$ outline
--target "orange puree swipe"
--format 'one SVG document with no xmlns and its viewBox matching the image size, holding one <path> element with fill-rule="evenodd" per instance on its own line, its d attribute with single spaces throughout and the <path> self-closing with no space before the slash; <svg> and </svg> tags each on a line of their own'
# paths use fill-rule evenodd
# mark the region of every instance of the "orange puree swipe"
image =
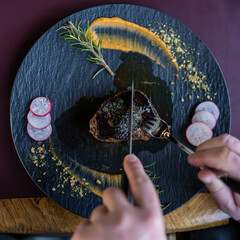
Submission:
<svg viewBox="0 0 240 240">
<path fill-rule="evenodd" d="M 125 21 L 116 17 L 111 18 L 100 18 L 96 19 L 91 23 L 89 28 L 88 37 L 92 36 L 94 42 L 96 45 L 101 37 L 102 43 L 102 48 L 109 49 L 120 50 L 126 52 L 132 51 L 137 52 L 143 54 L 151 59 L 158 64 L 163 65 L 165 64 L 161 60 L 161 54 L 165 54 L 167 56 L 170 63 L 175 69 L 175 71 L 178 70 L 178 65 L 175 58 L 174 58 L 164 42 L 152 32 L 147 29 L 136 24 L 131 22 Z M 163 52 L 156 55 L 156 51 L 152 51 L 148 48 L 136 40 L 131 39 L 118 35 L 111 34 L 105 33 L 97 33 L 96 29 L 104 29 L 102 28 L 117 29 L 127 31 L 136 34 L 150 42 L 152 46 L 159 47 L 157 48 Z"/>
</svg>

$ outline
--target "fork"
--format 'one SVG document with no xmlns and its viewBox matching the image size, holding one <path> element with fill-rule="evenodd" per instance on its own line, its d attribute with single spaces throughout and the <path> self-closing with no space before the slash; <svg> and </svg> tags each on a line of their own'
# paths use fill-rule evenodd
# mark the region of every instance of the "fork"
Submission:
<svg viewBox="0 0 240 240">
<path fill-rule="evenodd" d="M 193 154 L 195 152 L 190 149 L 174 138 L 170 133 L 169 127 L 167 123 L 165 121 L 158 117 L 151 117 L 142 127 L 142 129 L 152 136 L 153 138 L 162 139 L 166 139 L 172 142 L 189 155 Z M 226 173 L 220 170 L 213 169 L 211 168 L 207 168 L 212 171 L 217 175 L 218 179 L 222 180 L 223 182 L 235 192 L 239 193 L 240 195 L 240 182 L 234 180 L 228 177 Z M 200 169 L 204 169 L 201 166 Z"/>
<path fill-rule="evenodd" d="M 165 121 L 158 117 L 152 117 L 145 123 L 144 124 L 141 128 L 149 134 L 154 138 L 161 139 L 166 139 L 172 142 L 178 146 L 178 147 L 189 155 L 190 155 L 195 152 L 190 149 L 184 145 L 172 136 L 170 132 L 168 124 Z"/>
</svg>

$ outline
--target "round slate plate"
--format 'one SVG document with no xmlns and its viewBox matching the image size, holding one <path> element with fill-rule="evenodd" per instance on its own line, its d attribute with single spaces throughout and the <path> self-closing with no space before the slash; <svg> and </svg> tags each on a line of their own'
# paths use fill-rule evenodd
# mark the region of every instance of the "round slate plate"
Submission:
<svg viewBox="0 0 240 240">
<path fill-rule="evenodd" d="M 105 5 L 78 12 L 62 20 L 50 29 L 39 39 L 26 56 L 19 69 L 13 87 L 11 101 L 11 125 L 14 142 L 20 158 L 27 171 L 40 188 L 50 197 L 64 207 L 84 217 L 89 217 L 91 210 L 101 203 L 101 192 L 109 185 L 117 185 L 123 157 L 128 153 L 128 143 L 124 142 L 116 144 L 99 142 L 89 133 L 88 122 L 104 100 L 129 86 L 133 77 L 136 88 L 146 93 L 151 99 L 160 116 L 170 124 L 172 135 L 193 149 L 187 142 L 185 135 L 186 127 L 190 124 L 192 115 L 197 104 L 210 98 L 218 105 L 221 114 L 214 131 L 214 137 L 230 130 L 230 112 L 228 92 L 223 76 L 214 58 L 210 52 L 198 37 L 181 23 L 163 13 L 143 7 L 131 5 Z M 57 29 L 69 21 L 82 20 L 82 26 L 86 26 L 87 21 L 91 22 L 98 17 L 119 17 L 123 19 L 154 30 L 172 49 L 180 69 L 177 77 L 145 56 L 134 52 L 125 53 L 120 51 L 103 49 L 102 53 L 105 60 L 116 74 L 113 78 L 107 71 L 103 71 L 93 80 L 92 76 L 98 70 L 98 66 L 86 60 L 87 53 L 74 49 L 58 35 Z M 134 141 L 133 150 L 140 158 L 145 166 L 152 165 L 146 168 L 151 177 L 155 178 L 154 182 L 158 190 L 163 190 L 158 194 L 163 204 L 171 204 L 164 210 L 165 214 L 177 208 L 187 201 L 201 189 L 202 185 L 197 179 L 197 170 L 187 164 L 187 155 L 172 144 L 166 141 L 150 139 L 149 141 Z M 28 135 L 26 130 L 28 113 L 31 100 L 38 96 L 46 96 L 52 101 L 52 123 L 53 131 L 50 139 L 41 143 L 33 141 Z M 199 89 L 193 90 L 197 85 L 190 81 L 202 79 L 204 74 L 205 78 Z M 205 87 L 209 87 L 210 91 L 204 91 Z"/>
</svg>

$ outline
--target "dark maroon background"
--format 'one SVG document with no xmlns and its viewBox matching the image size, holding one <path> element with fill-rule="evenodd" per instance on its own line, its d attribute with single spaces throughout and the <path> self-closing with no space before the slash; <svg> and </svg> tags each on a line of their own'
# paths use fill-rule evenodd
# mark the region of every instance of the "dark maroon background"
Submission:
<svg viewBox="0 0 240 240">
<path fill-rule="evenodd" d="M 24 57 L 37 39 L 50 27 L 63 18 L 75 12 L 97 5 L 118 3 L 135 4 L 155 9 L 165 13 L 179 20 L 197 34 L 206 44 L 216 58 L 225 77 L 229 91 L 231 101 L 232 117 L 232 122 L 231 133 L 240 139 L 240 130 L 239 126 L 240 118 L 240 111 L 238 111 L 240 100 L 239 88 L 240 63 L 240 0 L 234 0 L 144 0 L 121 1 L 83 0 L 9 0 L 0 2 L 0 29 L 1 33 L 0 40 L 0 109 L 1 113 L 0 120 L 0 198 L 45 196 L 32 181 L 24 169 L 16 153 L 11 136 L 9 117 L 9 106 L 11 90 L 15 75 Z"/>
</svg>

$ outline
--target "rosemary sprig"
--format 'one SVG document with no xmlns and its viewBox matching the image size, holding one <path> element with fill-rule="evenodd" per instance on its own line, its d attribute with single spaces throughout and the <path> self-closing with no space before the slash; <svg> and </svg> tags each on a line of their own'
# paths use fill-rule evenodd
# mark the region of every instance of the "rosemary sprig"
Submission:
<svg viewBox="0 0 240 240">
<path fill-rule="evenodd" d="M 113 76 L 115 75 L 114 73 L 106 63 L 103 58 L 101 51 L 101 47 L 102 43 L 101 38 L 99 41 L 97 45 L 93 42 L 92 37 L 93 36 L 88 37 L 89 26 L 89 22 L 87 22 L 87 25 L 85 29 L 81 28 L 81 20 L 78 24 L 76 23 L 75 22 L 75 26 L 70 20 L 67 25 L 61 27 L 56 31 L 61 30 L 65 30 L 58 35 L 62 37 L 67 41 L 72 41 L 71 46 L 82 51 L 88 51 L 92 53 L 93 55 L 89 54 L 87 60 L 88 60 L 98 65 L 100 65 L 104 67 L 102 68 L 94 74 L 93 79 L 98 74 L 105 69 Z"/>
</svg>

